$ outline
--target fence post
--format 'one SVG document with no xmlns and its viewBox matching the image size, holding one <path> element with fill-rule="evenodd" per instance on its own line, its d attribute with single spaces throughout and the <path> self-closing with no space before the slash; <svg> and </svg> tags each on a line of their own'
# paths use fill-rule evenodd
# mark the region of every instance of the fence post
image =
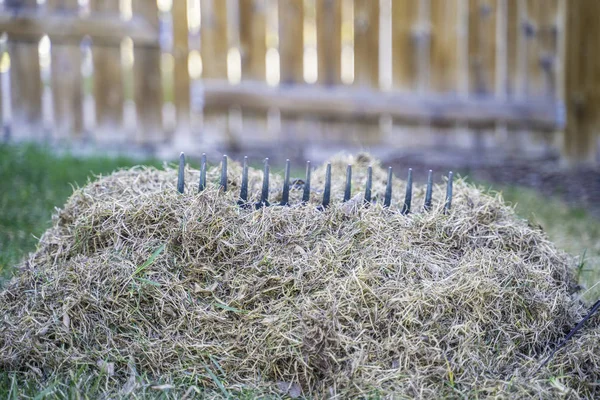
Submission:
<svg viewBox="0 0 600 400">
<path fill-rule="evenodd" d="M 21 137 L 38 138 L 42 137 L 42 87 L 39 54 L 39 41 L 40 37 L 23 39 L 9 35 L 8 42 L 8 50 L 11 62 L 10 74 L 11 90 L 12 118 L 11 129 L 15 137 Z M 17 7 L 36 9 L 38 5 L 36 0 L 23 0 Z M 12 5 L 4 4 L 10 11 Z"/>
<path fill-rule="evenodd" d="M 61 43 L 50 35 L 51 46 L 52 97 L 53 101 L 54 123 L 54 131 L 57 138 L 67 139 L 80 137 L 83 130 L 83 100 L 81 66 L 81 50 L 79 41 L 75 40 L 70 43 Z M 48 0 L 47 5 L 50 12 L 77 15 L 79 11 L 79 5 L 77 0 Z"/>
<path fill-rule="evenodd" d="M 92 52 L 94 75 L 94 96 L 96 116 L 96 129 L 95 138 L 104 141 L 117 139 L 123 133 L 123 113 L 124 101 L 123 74 L 121 62 L 120 38 L 112 42 L 93 43 Z M 120 18 L 119 0 L 90 0 L 90 12 L 108 13 L 113 14 L 115 18 Z"/>
<path fill-rule="evenodd" d="M 565 72 L 565 88 L 567 115 L 564 152 L 565 159 L 568 164 L 592 163 L 596 160 L 597 146 L 597 137 L 600 126 L 600 52 L 598 52 L 598 39 L 600 35 L 600 25 L 597 20 L 600 10 L 600 2 L 595 0 L 568 1 L 566 8 L 566 27 Z"/>
<path fill-rule="evenodd" d="M 137 121 L 137 141 L 143 143 L 155 143 L 164 140 L 164 132 L 162 120 L 163 92 L 160 64 L 161 60 L 161 51 L 158 45 L 139 45 L 134 42 L 134 87 Z M 159 17 L 157 4 L 155 0 L 134 0 L 132 6 L 133 16 L 140 16 L 158 32 L 159 28 Z M 174 4 L 185 4 L 185 1 L 175 1 Z M 187 30 L 187 20 L 178 23 L 184 24 Z"/>
</svg>

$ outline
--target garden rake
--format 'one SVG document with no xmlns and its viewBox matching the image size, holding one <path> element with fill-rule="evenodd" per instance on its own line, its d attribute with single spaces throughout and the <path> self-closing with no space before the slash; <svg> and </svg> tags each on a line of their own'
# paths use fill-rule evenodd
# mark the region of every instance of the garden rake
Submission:
<svg viewBox="0 0 600 400">
<path fill-rule="evenodd" d="M 270 167 L 268 157 L 264 161 L 263 177 L 260 200 L 252 205 L 248 200 L 248 157 L 244 156 L 242 178 L 238 205 L 244 208 L 254 207 L 258 209 L 272 205 L 269 201 L 269 181 Z M 294 187 L 301 187 L 303 191 L 301 204 L 305 204 L 309 201 L 311 190 L 311 162 L 307 160 L 305 179 L 293 181 Z M 321 203 L 318 208 L 323 211 L 331 204 L 331 163 L 326 164 L 325 181 Z M 284 180 L 281 199 L 278 206 L 290 206 L 289 197 L 291 184 L 290 179 L 290 161 L 288 158 L 285 165 Z M 411 167 L 408 171 L 406 191 L 400 214 L 406 215 L 411 212 L 413 179 Z M 425 198 L 423 210 L 429 212 L 432 208 L 433 171 L 429 169 L 428 174 Z M 363 204 L 367 206 L 373 202 L 372 195 L 372 167 L 368 165 Z M 451 209 L 453 192 L 453 172 L 449 171 L 448 176 L 444 208 L 444 213 L 448 213 Z M 228 158 L 226 154 L 222 156 L 219 188 L 224 191 L 228 191 L 228 172 L 227 168 Z M 185 166 L 185 156 L 182 151 L 179 160 L 177 191 L 183 194 L 185 186 L 184 172 Z M 387 180 L 383 206 L 389 208 L 392 203 L 392 167 L 388 167 Z M 198 191 L 201 192 L 206 189 L 207 184 L 206 180 L 207 162 L 206 154 L 202 153 Z M 351 195 L 352 165 L 347 165 L 343 202 L 349 202 Z"/>
</svg>

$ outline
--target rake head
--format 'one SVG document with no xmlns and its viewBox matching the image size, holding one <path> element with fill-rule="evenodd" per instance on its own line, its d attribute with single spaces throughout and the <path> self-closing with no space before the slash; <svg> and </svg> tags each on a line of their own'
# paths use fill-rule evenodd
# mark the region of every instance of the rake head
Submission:
<svg viewBox="0 0 600 400">
<path fill-rule="evenodd" d="M 269 192 L 269 179 L 270 167 L 268 158 L 264 159 L 263 179 L 260 200 L 253 205 L 257 209 L 270 206 L 268 198 Z M 248 200 L 248 156 L 244 157 L 240 193 L 238 203 L 240 207 L 246 208 L 250 207 Z M 412 168 L 409 168 L 408 173 L 406 190 L 401 210 L 401 215 L 407 215 L 411 212 L 413 180 Z M 325 182 L 320 210 L 325 210 L 331 203 L 331 162 L 326 165 Z M 281 206 L 290 206 L 289 198 L 290 190 L 290 159 L 286 160 L 284 180 L 281 201 L 276 205 Z M 304 182 L 300 184 L 303 189 L 303 194 L 301 204 L 306 204 L 310 200 L 311 186 L 311 161 L 306 161 L 306 174 Z M 423 207 L 423 211 L 430 211 L 432 207 L 433 172 L 429 169 L 426 187 L 425 199 Z M 448 175 L 444 208 L 444 213 L 449 213 L 452 205 L 453 187 L 453 174 L 451 170 Z M 372 166 L 368 166 L 363 202 L 366 207 L 372 203 Z M 392 167 L 389 166 L 383 206 L 389 208 L 392 203 L 392 188 L 393 178 Z M 184 193 L 185 185 L 184 176 L 185 156 L 182 151 L 179 161 L 177 189 L 179 193 Z M 221 170 L 219 188 L 225 192 L 228 188 L 227 156 L 223 155 L 221 163 Z M 205 190 L 207 185 L 206 178 L 207 162 L 205 153 L 203 153 L 201 160 L 200 178 L 198 192 Z M 352 164 L 346 167 L 346 177 L 343 202 L 349 201 L 351 197 Z M 294 187 L 299 187 L 298 182 L 294 182 Z"/>
</svg>

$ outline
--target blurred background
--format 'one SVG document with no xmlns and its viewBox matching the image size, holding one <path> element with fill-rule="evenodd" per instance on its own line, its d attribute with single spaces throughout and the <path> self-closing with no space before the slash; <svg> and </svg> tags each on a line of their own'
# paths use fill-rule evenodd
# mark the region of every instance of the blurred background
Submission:
<svg viewBox="0 0 600 400">
<path fill-rule="evenodd" d="M 523 216 L 538 222 L 562 248 L 580 257 L 581 271 L 593 285 L 600 274 L 600 186 L 598 132 L 600 124 L 600 23 L 600 0 L 533 0 L 0 0 L 0 118 L 2 130 L 0 149 L 0 270 L 5 271 L 35 245 L 35 238 L 48 226 L 51 211 L 71 194 L 71 184 L 83 184 L 90 175 L 137 163 L 160 165 L 160 160 L 174 160 L 182 149 L 193 163 L 204 151 L 215 164 L 224 152 L 236 160 L 247 154 L 256 165 L 266 156 L 282 168 L 286 157 L 299 169 L 307 158 L 317 163 L 339 152 L 369 151 L 401 175 L 411 166 L 418 182 L 432 168 L 439 179 L 449 168 L 486 187 L 501 190 Z"/>
</svg>

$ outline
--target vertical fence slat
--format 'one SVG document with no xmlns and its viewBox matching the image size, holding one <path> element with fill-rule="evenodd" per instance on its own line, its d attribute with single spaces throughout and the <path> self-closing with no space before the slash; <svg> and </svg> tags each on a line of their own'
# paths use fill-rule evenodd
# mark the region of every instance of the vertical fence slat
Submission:
<svg viewBox="0 0 600 400">
<path fill-rule="evenodd" d="M 341 34 L 342 26 L 342 0 L 316 0 L 317 47 L 318 56 L 318 83 L 324 85 L 336 85 L 341 84 L 341 43 L 342 39 Z"/>
<path fill-rule="evenodd" d="M 266 76 L 267 28 L 267 7 L 266 0 L 238 0 L 239 14 L 238 24 L 239 28 L 240 51 L 241 59 L 241 77 L 242 81 L 255 81 L 266 82 Z M 243 108 L 241 113 L 243 134 L 240 139 L 247 138 L 254 141 L 269 138 L 268 130 L 267 115 L 267 111 L 261 111 L 245 110 Z"/>
<path fill-rule="evenodd" d="M 11 61 L 10 73 L 12 114 L 12 131 L 15 136 L 41 136 L 42 118 L 42 87 L 39 54 L 39 38 L 32 40 L 24 41 L 8 36 L 8 50 Z M 36 0 L 26 0 L 16 6 L 31 9 L 38 7 Z M 10 6 L 5 4 L 10 10 Z"/>
<path fill-rule="evenodd" d="M 280 66 L 280 83 L 284 84 L 299 83 L 304 82 L 303 69 L 304 43 L 303 32 L 304 15 L 303 0 L 284 0 L 278 2 L 279 28 L 279 44 Z"/>
<path fill-rule="evenodd" d="M 496 29 L 496 11 L 497 9 L 496 0 L 470 0 L 469 37 L 469 58 L 471 62 L 470 69 L 470 86 L 471 92 L 479 94 L 492 94 L 495 89 L 495 73 L 496 51 L 495 47 Z"/>
<path fill-rule="evenodd" d="M 597 20 L 600 13 L 600 3 L 596 0 L 569 1 L 567 6 L 566 27 L 567 42 L 565 51 L 566 73 L 565 79 L 566 89 L 567 123 L 565 135 L 565 154 L 570 163 L 593 163 L 596 156 L 596 141 L 600 127 L 600 52 L 598 52 L 598 37 L 600 37 L 600 25 Z"/>
<path fill-rule="evenodd" d="M 539 5 L 538 24 L 538 46 L 539 50 L 538 57 L 538 67 L 541 71 L 543 83 L 542 95 L 554 98 L 556 95 L 556 74 L 557 66 L 556 66 L 558 46 L 558 35 L 559 29 L 557 23 L 558 0 L 549 0 Z"/>
<path fill-rule="evenodd" d="M 201 0 L 201 31 L 200 35 L 201 41 L 202 79 L 228 80 L 228 69 L 227 62 L 229 46 L 227 2 L 222 0 Z M 235 145 L 234 140 L 231 134 L 228 119 L 229 109 L 216 109 L 206 104 L 203 109 L 203 128 L 204 140 L 209 138 L 218 142 L 226 141 L 230 145 Z"/>
<path fill-rule="evenodd" d="M 201 28 L 201 39 L 202 77 L 206 79 L 227 79 L 227 57 L 229 48 L 228 44 L 227 23 L 227 8 L 226 1 L 218 0 L 201 0 L 201 13 L 202 17 Z"/>
<path fill-rule="evenodd" d="M 540 47 L 540 28 L 539 19 L 541 8 L 549 6 L 549 0 L 544 0 L 541 2 L 538 0 L 526 0 L 526 18 L 523 22 L 523 28 L 527 39 L 527 73 L 528 77 L 526 91 L 528 96 L 538 96 L 542 94 L 543 90 L 544 78 L 541 70 L 539 61 Z"/>
<path fill-rule="evenodd" d="M 417 38 L 416 31 L 419 7 L 419 2 L 414 0 L 393 0 L 392 5 L 392 73 L 393 87 L 400 90 L 414 90 L 417 77 L 417 69 L 416 54 Z"/>
<path fill-rule="evenodd" d="M 265 0 L 239 0 L 239 12 L 240 46 L 242 69 L 242 80 L 252 80 L 265 81 L 266 69 L 266 7 Z"/>
<path fill-rule="evenodd" d="M 521 29 L 518 0 L 506 0 L 507 16 L 506 26 L 507 32 L 507 69 L 508 83 L 507 92 L 509 98 L 514 98 L 518 96 L 523 78 L 520 74 L 519 61 L 519 42 L 521 40 Z"/>
<path fill-rule="evenodd" d="M 380 10 L 379 1 L 367 0 L 354 0 L 354 83 L 359 86 L 367 86 L 375 89 L 379 87 L 379 13 Z"/>
<path fill-rule="evenodd" d="M 83 130 L 83 92 L 81 68 L 82 55 L 79 42 L 62 43 L 50 36 L 51 44 L 52 100 L 53 98 L 54 128 L 56 136 L 60 138 L 78 138 Z M 79 10 L 78 0 L 48 0 L 47 7 L 50 12 L 77 15 Z"/>
<path fill-rule="evenodd" d="M 107 137 L 114 138 L 116 132 L 122 131 L 123 125 L 123 112 L 124 102 L 123 75 L 121 63 L 120 40 L 113 43 L 93 43 L 92 52 L 94 75 L 94 94 L 96 117 L 97 138 Z M 113 13 L 115 18 L 119 18 L 119 2 L 114 0 L 90 0 L 90 12 Z"/>
<path fill-rule="evenodd" d="M 188 10 L 186 1 L 174 1 L 172 9 L 173 25 L 173 46 L 174 68 L 174 104 L 176 109 L 177 125 L 177 130 L 183 133 L 190 131 L 190 86 L 191 82 L 188 69 L 189 47 Z"/>
<path fill-rule="evenodd" d="M 431 23 L 432 27 L 431 44 L 431 71 L 430 88 L 437 92 L 456 92 L 458 88 L 458 41 L 457 22 L 459 7 L 458 0 L 431 0 Z"/>
</svg>

